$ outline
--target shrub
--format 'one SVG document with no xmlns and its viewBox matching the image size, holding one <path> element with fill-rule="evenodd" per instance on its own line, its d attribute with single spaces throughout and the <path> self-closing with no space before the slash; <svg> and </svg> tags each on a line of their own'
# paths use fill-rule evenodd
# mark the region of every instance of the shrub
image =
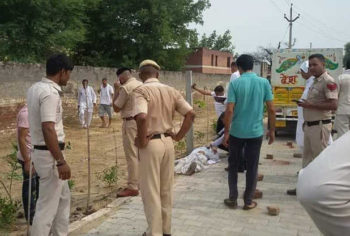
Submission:
<svg viewBox="0 0 350 236">
<path fill-rule="evenodd" d="M 75 181 L 71 179 L 68 180 L 69 189 L 72 190 L 75 185 Z"/>
<path fill-rule="evenodd" d="M 195 141 L 196 139 L 198 142 L 202 141 L 203 137 L 204 139 L 205 134 L 204 133 L 199 131 L 195 131 L 194 134 Z"/>
<path fill-rule="evenodd" d="M 117 168 L 116 166 L 112 166 L 112 167 L 104 169 L 102 172 L 103 173 L 98 174 L 97 178 L 101 180 L 109 186 L 107 187 L 111 187 L 112 184 L 116 183 L 118 179 L 117 172 Z"/>
<path fill-rule="evenodd" d="M 16 214 L 19 209 L 20 206 L 20 202 L 18 201 L 14 201 L 10 199 L 7 197 L 1 197 L 0 195 L 0 228 L 9 228 L 15 223 L 16 219 Z"/>
<path fill-rule="evenodd" d="M 212 121 L 212 125 L 211 125 L 215 133 L 216 133 L 217 127 L 217 120 L 213 119 Z"/>
<path fill-rule="evenodd" d="M 198 100 L 194 101 L 194 104 L 198 106 L 198 108 L 205 108 L 206 106 L 206 105 L 205 101 L 201 100 Z"/>
<path fill-rule="evenodd" d="M 186 148 L 186 144 L 184 140 L 181 140 L 175 144 L 175 150 L 181 152 Z"/>
</svg>

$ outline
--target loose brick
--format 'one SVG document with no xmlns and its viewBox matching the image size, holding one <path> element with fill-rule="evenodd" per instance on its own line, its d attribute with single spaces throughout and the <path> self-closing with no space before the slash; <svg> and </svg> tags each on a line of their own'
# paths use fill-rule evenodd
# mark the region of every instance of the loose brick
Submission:
<svg viewBox="0 0 350 236">
<path fill-rule="evenodd" d="M 269 206 L 267 207 L 268 213 L 268 214 L 272 216 L 276 216 L 279 215 L 280 211 L 280 208 L 276 206 Z"/>
</svg>

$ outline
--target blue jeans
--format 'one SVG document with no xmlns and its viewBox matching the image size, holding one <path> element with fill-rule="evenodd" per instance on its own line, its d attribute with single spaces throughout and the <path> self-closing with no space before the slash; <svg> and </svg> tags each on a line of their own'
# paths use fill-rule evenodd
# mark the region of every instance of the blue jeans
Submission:
<svg viewBox="0 0 350 236">
<path fill-rule="evenodd" d="M 39 178 L 37 174 L 36 173 L 32 175 L 31 191 L 31 195 L 30 216 L 30 225 L 32 224 L 35 212 L 35 210 L 36 202 L 39 196 Z M 28 221 L 28 206 L 29 200 L 28 196 L 29 190 L 29 173 L 26 173 L 24 169 L 24 162 L 20 160 L 18 160 L 22 167 L 23 180 L 22 189 L 22 199 L 25 215 L 26 220 Z"/>
<path fill-rule="evenodd" d="M 249 206 L 252 202 L 257 182 L 257 175 L 258 169 L 259 159 L 263 136 L 255 138 L 245 139 L 238 138 L 230 135 L 229 142 L 229 157 L 228 161 L 229 167 L 228 174 L 229 198 L 233 200 L 237 200 L 238 196 L 237 182 L 238 178 L 238 170 L 239 166 L 242 161 L 241 159 L 244 158 L 246 162 L 246 166 L 247 170 L 246 175 L 246 186 L 244 194 L 244 203 Z M 241 154 L 244 147 L 244 156 Z"/>
</svg>

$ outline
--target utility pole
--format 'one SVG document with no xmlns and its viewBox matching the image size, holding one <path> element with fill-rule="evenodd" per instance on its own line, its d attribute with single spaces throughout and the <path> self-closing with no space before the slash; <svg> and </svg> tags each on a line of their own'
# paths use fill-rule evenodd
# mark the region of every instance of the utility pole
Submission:
<svg viewBox="0 0 350 236">
<path fill-rule="evenodd" d="M 293 45 L 292 44 L 292 30 L 293 22 L 295 22 L 300 16 L 300 15 L 299 13 L 297 17 L 293 19 L 293 5 L 291 2 L 290 13 L 290 18 L 287 18 L 286 14 L 284 14 L 284 18 L 289 22 L 289 26 L 290 30 L 289 35 L 289 41 L 288 48 L 291 49 Z"/>
</svg>

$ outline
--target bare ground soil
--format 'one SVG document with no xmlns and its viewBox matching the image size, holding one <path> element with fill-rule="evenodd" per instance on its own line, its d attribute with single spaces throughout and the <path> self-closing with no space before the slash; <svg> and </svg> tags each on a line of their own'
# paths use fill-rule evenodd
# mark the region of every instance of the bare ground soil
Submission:
<svg viewBox="0 0 350 236">
<path fill-rule="evenodd" d="M 114 199 L 118 189 L 125 187 L 127 175 L 125 156 L 122 144 L 121 127 L 121 120 L 119 115 L 114 114 L 111 128 L 99 128 L 101 123 L 95 110 L 92 124 L 89 130 L 90 134 L 90 143 L 91 151 L 90 155 L 91 165 L 91 193 L 90 204 L 93 210 L 97 210 L 104 207 Z M 87 204 L 88 183 L 87 130 L 81 128 L 78 119 L 76 102 L 67 100 L 63 105 L 64 109 L 64 126 L 66 137 L 66 143 L 70 143 L 71 149 L 67 149 L 64 153 L 72 171 L 72 179 L 74 183 L 72 190 L 71 221 L 75 221 L 80 219 L 85 216 L 84 214 Z M 0 178 L 8 184 L 9 182 L 6 176 L 10 169 L 4 157 L 12 151 L 11 143 L 16 143 L 15 123 L 15 119 L 19 106 L 12 107 L 1 108 L 0 114 L 5 114 L 1 116 L 0 125 L 0 158 Z M 195 104 L 196 120 L 194 126 L 194 142 L 195 146 L 200 146 L 208 143 L 214 135 L 214 131 L 212 125 L 216 120 L 216 116 L 212 99 L 209 97 L 204 98 L 195 94 L 194 101 L 205 101 L 205 107 L 200 108 Z M 116 165 L 117 161 L 118 182 L 110 187 L 97 177 L 105 169 Z M 25 221 L 22 215 L 17 221 L 16 224 L 11 230 L 10 235 L 24 235 L 25 229 Z M 12 191 L 13 198 L 20 200 L 21 192 L 21 180 L 15 180 L 13 184 Z M 185 155 L 185 148 L 182 142 L 176 145 L 176 151 L 177 159 Z M 179 129 L 182 118 L 176 115 L 175 129 Z M 4 195 L 4 190 L 0 187 L 0 195 Z"/>
</svg>

